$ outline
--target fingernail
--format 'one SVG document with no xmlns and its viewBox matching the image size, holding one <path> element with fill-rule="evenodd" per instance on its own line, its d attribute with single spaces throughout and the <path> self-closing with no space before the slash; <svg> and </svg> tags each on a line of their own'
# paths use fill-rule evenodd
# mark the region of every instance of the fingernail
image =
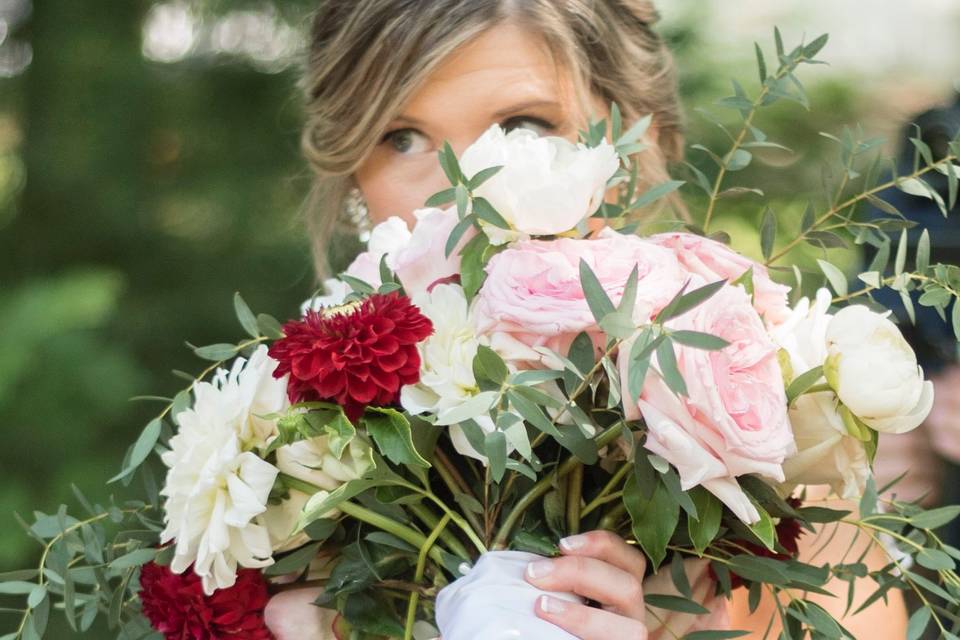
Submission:
<svg viewBox="0 0 960 640">
<path fill-rule="evenodd" d="M 547 560 L 542 560 L 529 563 L 526 569 L 527 576 L 532 579 L 539 579 L 548 575 L 554 571 L 554 565 L 553 561 Z"/>
<path fill-rule="evenodd" d="M 540 607 L 545 613 L 552 614 L 562 614 L 566 609 L 566 603 L 559 599 L 546 595 L 540 596 Z"/>
<path fill-rule="evenodd" d="M 573 551 L 581 548 L 585 546 L 587 542 L 586 536 L 582 534 L 577 534 L 560 539 L 559 546 L 563 549 L 569 551 Z"/>
</svg>

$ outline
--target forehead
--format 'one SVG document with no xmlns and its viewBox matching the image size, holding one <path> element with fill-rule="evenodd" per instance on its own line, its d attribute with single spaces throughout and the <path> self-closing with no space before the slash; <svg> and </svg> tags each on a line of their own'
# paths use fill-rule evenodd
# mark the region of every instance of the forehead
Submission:
<svg viewBox="0 0 960 640">
<path fill-rule="evenodd" d="M 573 93 L 568 74 L 558 66 L 542 37 L 515 25 L 501 24 L 488 30 L 453 53 L 429 76 L 413 95 L 404 110 L 404 115 L 423 120 L 431 120 L 455 112 L 461 119 L 476 114 L 480 118 L 519 102 L 552 101 L 569 107 Z"/>
</svg>

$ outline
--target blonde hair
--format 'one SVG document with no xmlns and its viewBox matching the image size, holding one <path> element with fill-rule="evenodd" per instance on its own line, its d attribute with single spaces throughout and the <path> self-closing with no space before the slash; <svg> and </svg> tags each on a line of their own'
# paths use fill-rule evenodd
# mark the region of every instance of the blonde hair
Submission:
<svg viewBox="0 0 960 640">
<path fill-rule="evenodd" d="M 667 163 L 680 160 L 683 148 L 681 115 L 673 58 L 652 27 L 659 17 L 650 0 L 322 0 L 314 15 L 301 86 L 305 99 L 305 123 L 301 141 L 302 151 L 313 172 L 314 184 L 306 206 L 307 225 L 312 239 L 317 274 L 321 277 L 328 273 L 327 248 L 339 223 L 353 182 L 351 177 L 385 133 L 387 126 L 426 78 L 454 51 L 488 29 L 507 19 L 541 35 L 561 68 L 569 71 L 582 106 L 590 93 L 620 106 L 626 126 L 645 114 L 652 114 L 657 137 L 652 146 L 637 157 L 644 185 L 657 182 L 667 177 Z"/>
</svg>

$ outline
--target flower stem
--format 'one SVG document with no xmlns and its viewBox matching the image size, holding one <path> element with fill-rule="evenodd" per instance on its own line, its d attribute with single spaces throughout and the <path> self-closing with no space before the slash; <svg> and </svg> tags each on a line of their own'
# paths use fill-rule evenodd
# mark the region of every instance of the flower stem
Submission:
<svg viewBox="0 0 960 640">
<path fill-rule="evenodd" d="M 609 494 L 621 483 L 626 475 L 632 468 L 632 464 L 628 461 L 619 468 L 599 493 L 591 502 L 586 505 L 581 514 L 581 517 L 585 517 L 594 510 L 610 500 Z M 620 496 L 619 492 L 612 495 Z"/>
<path fill-rule="evenodd" d="M 505 519 L 499 530 L 492 546 L 495 549 L 506 549 L 508 537 L 526 510 L 551 489 L 555 481 L 566 476 L 578 465 L 582 464 L 578 458 L 571 456 L 558 466 L 553 474 L 547 475 L 534 484 L 528 492 L 519 499 Z M 611 442 L 623 431 L 625 424 L 622 422 L 618 422 L 601 433 L 595 439 L 596 444 L 599 449 Z"/>
<path fill-rule="evenodd" d="M 434 458 L 435 466 L 441 478 L 456 498 L 456 494 L 459 492 L 476 499 L 476 497 L 452 462 L 438 446 L 434 451 Z M 482 526 L 476 513 L 467 508 L 462 509 L 465 517 L 475 531 L 482 531 Z"/>
<path fill-rule="evenodd" d="M 441 518 L 425 541 L 424 546 L 421 547 L 416 566 L 414 582 L 419 583 L 423 578 L 425 567 L 427 552 L 436 548 L 434 545 L 437 539 L 444 531 L 451 518 L 451 514 L 448 512 Z M 410 595 L 407 612 L 406 622 L 404 630 L 404 640 L 411 640 L 417 607 L 420 595 L 419 591 L 412 591 Z"/>
<path fill-rule="evenodd" d="M 470 556 L 466 549 L 457 537 L 448 529 L 444 529 L 440 535 L 441 541 L 455 554 L 465 561 L 470 561 Z M 431 528 L 435 528 L 441 519 L 434 514 L 425 504 L 410 504 L 408 509 L 416 516 L 427 526 Z M 443 516 L 449 519 L 450 514 L 448 513 Z"/>
<path fill-rule="evenodd" d="M 336 508 L 355 519 L 388 532 L 413 545 L 422 551 L 427 548 L 430 556 L 434 561 L 443 567 L 443 557 L 439 548 L 431 544 L 427 547 L 428 538 L 415 530 L 400 523 L 386 516 L 349 501 L 339 503 Z"/>
<path fill-rule="evenodd" d="M 567 519 L 567 535 L 572 535 L 580 532 L 581 510 L 582 491 L 583 485 L 584 469 L 583 464 L 578 461 L 571 471 L 568 475 L 566 515 Z"/>
</svg>

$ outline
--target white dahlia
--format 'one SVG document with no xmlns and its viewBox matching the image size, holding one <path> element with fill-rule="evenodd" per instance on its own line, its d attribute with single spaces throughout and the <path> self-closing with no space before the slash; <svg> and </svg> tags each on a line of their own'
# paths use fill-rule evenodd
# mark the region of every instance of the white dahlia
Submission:
<svg viewBox="0 0 960 640">
<path fill-rule="evenodd" d="M 180 574 L 192 565 L 194 572 L 202 578 L 205 593 L 232 586 L 235 582 L 237 566 L 259 568 L 272 564 L 270 539 L 266 528 L 260 520 L 279 470 L 254 453 L 276 432 L 275 420 L 263 416 L 287 409 L 286 380 L 272 377 L 277 362 L 267 356 L 267 346 L 260 346 L 248 361 L 238 357 L 230 371 L 219 369 L 210 382 L 196 382 L 193 389 L 195 400 L 193 407 L 175 416 L 180 429 L 161 458 L 169 469 L 161 493 L 166 499 L 164 506 L 166 527 L 161 536 L 161 543 L 175 541 L 176 547 L 171 569 Z"/>
</svg>

